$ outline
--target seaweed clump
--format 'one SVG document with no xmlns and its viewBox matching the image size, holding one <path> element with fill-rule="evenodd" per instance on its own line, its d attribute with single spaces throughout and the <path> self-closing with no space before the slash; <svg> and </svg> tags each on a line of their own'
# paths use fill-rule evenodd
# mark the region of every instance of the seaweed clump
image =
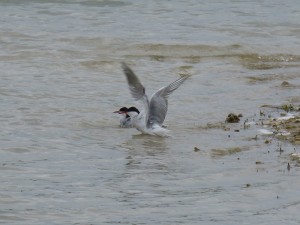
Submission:
<svg viewBox="0 0 300 225">
<path fill-rule="evenodd" d="M 240 121 L 240 117 L 242 117 L 242 116 L 241 114 L 237 115 L 233 113 L 229 113 L 225 121 L 225 122 L 230 123 L 238 123 Z"/>
<path fill-rule="evenodd" d="M 300 118 L 299 116 L 297 117 L 291 118 L 287 120 L 276 120 L 271 122 L 272 126 L 278 131 L 281 131 L 278 133 L 283 133 L 283 131 L 286 131 L 287 135 L 277 135 L 278 138 L 281 138 L 289 141 L 293 144 L 295 144 L 299 145 L 300 143 Z"/>
</svg>

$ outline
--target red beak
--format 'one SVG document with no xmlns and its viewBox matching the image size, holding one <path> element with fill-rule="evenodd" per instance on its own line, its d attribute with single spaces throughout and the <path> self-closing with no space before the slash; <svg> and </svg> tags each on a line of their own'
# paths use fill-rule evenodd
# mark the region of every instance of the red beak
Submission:
<svg viewBox="0 0 300 225">
<path fill-rule="evenodd" d="M 112 113 L 125 114 L 126 114 L 126 112 L 120 111 L 115 111 Z"/>
</svg>

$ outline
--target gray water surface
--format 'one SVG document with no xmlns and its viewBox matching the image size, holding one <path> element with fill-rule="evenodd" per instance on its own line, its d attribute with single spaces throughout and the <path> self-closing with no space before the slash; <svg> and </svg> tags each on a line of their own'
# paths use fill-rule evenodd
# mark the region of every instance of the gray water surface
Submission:
<svg viewBox="0 0 300 225">
<path fill-rule="evenodd" d="M 291 161 L 290 154 L 300 152 L 299 146 L 259 133 L 261 119 L 280 115 L 281 110 L 260 108 L 264 105 L 300 104 L 300 98 L 300 28 L 300 4 L 297 0 L 279 1 L 131 1 L 63 0 L 0 1 L 0 64 L 1 68 L 0 97 L 0 223 L 9 224 L 200 224 L 299 224 L 300 191 L 299 170 L 296 162 Z M 140 78 L 150 96 L 158 88 L 175 80 L 182 74 L 191 75 L 190 79 L 170 96 L 168 116 L 165 122 L 173 137 L 161 138 L 142 135 L 136 130 L 118 128 L 119 118 L 112 112 L 123 106 L 140 105 L 132 100 L 121 67 L 123 61 L 129 64 Z M 222 124 L 230 112 L 244 114 L 239 124 Z M 253 121 L 252 125 L 244 130 L 243 125 L 244 120 Z M 287 171 L 287 163 L 291 163 L 291 169 Z M 262 109 L 267 116 L 259 115 Z M 285 80 L 289 86 L 281 85 Z M 195 146 L 201 150 L 194 152 Z"/>
</svg>

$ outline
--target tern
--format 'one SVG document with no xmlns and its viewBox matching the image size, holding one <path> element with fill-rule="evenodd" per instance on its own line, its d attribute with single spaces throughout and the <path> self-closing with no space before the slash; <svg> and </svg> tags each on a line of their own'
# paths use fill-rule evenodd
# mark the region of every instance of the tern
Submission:
<svg viewBox="0 0 300 225">
<path fill-rule="evenodd" d="M 144 109 L 140 112 L 134 107 L 128 108 L 126 114 L 129 115 L 133 127 L 145 134 L 160 136 L 164 137 L 168 136 L 169 129 L 164 128 L 163 123 L 165 119 L 167 113 L 168 107 L 168 99 L 169 95 L 179 87 L 189 76 L 182 76 L 178 79 L 167 86 L 161 88 L 153 94 L 149 100 L 145 92 L 145 88 L 139 80 L 131 68 L 124 63 L 122 63 L 122 67 L 128 83 L 130 92 L 132 96 L 136 101 L 141 100 L 143 103 Z"/>
<path fill-rule="evenodd" d="M 120 123 L 120 127 L 125 128 L 131 128 L 133 127 L 132 123 L 131 118 L 128 114 L 129 113 L 127 113 L 129 109 L 127 107 L 123 107 L 113 113 L 117 113 L 121 115 Z M 135 110 L 138 114 L 139 112 L 139 110 L 138 109 L 134 107 L 130 107 L 131 110 Z"/>
</svg>

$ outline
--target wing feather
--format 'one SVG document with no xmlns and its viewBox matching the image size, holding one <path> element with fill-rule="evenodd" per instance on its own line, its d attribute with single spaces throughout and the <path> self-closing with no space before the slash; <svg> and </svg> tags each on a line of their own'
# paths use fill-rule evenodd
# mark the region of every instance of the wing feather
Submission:
<svg viewBox="0 0 300 225">
<path fill-rule="evenodd" d="M 130 91 L 130 92 L 132 96 L 135 100 L 140 100 L 145 94 L 145 89 L 143 85 L 141 83 L 138 78 L 131 69 L 132 68 L 128 67 L 125 63 L 122 63 L 122 67 L 125 75 L 126 76 Z"/>
<path fill-rule="evenodd" d="M 149 114 L 147 124 L 148 127 L 150 127 L 154 124 L 158 124 L 162 126 L 166 116 L 168 108 L 168 101 L 167 99 L 171 93 L 175 91 L 180 85 L 184 83 L 184 81 L 190 76 L 183 76 L 178 79 L 167 86 L 160 89 L 155 93 L 153 95 L 151 98 L 149 106 Z"/>
<path fill-rule="evenodd" d="M 141 82 L 140 82 L 138 78 L 132 70 L 127 64 L 123 62 L 122 65 L 123 71 L 126 77 L 130 92 L 132 96 L 136 101 L 141 100 L 142 100 L 145 108 L 145 117 L 146 121 L 144 122 L 148 121 L 148 115 L 149 101 L 147 96 L 145 93 L 145 89 Z"/>
</svg>

